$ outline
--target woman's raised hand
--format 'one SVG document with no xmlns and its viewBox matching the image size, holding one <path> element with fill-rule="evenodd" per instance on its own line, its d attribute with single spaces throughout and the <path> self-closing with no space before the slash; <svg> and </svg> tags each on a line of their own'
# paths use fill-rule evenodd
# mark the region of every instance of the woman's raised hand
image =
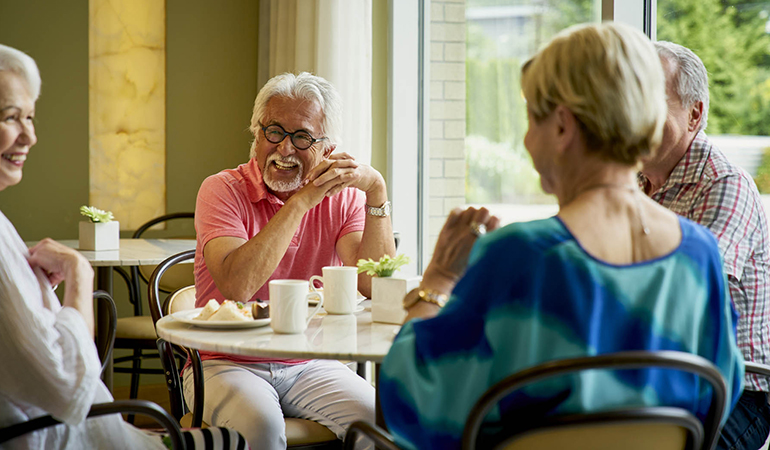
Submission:
<svg viewBox="0 0 770 450">
<path fill-rule="evenodd" d="M 463 274 L 467 266 L 470 252 L 477 238 L 488 231 L 491 231 L 499 227 L 499 218 L 490 214 L 486 207 L 478 209 L 471 207 L 464 210 L 456 208 L 450 213 L 439 235 L 432 259 L 424 274 L 422 285 L 427 288 L 434 289 L 447 294 L 451 291 L 455 284 Z"/>
</svg>

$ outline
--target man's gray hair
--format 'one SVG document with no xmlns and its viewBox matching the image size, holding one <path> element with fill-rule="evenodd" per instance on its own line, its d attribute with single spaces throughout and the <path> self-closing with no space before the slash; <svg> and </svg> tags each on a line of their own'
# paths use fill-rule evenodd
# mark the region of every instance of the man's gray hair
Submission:
<svg viewBox="0 0 770 450">
<path fill-rule="evenodd" d="M 707 126 L 709 105 L 708 73 L 701 59 L 689 49 L 680 45 L 666 41 L 656 41 L 655 46 L 659 56 L 666 58 L 675 74 L 674 86 L 684 108 L 689 108 L 695 103 L 699 101 L 703 103 L 702 117 L 699 130 L 705 130 Z"/>
<path fill-rule="evenodd" d="M 342 101 L 338 92 L 328 81 L 321 77 L 313 75 L 307 72 L 303 72 L 297 75 L 290 73 L 285 73 L 271 78 L 258 93 L 255 102 L 250 126 L 250 130 L 255 138 L 250 149 L 250 158 L 254 157 L 256 153 L 256 144 L 261 127 L 267 125 L 263 123 L 266 108 L 269 100 L 275 96 L 312 101 L 317 103 L 323 112 L 322 127 L 322 135 L 328 138 L 320 143 L 325 148 L 339 144 L 341 139 L 342 119 Z M 322 136 L 312 136 L 318 138 Z"/>
<path fill-rule="evenodd" d="M 34 60 L 26 54 L 18 50 L 8 46 L 0 44 L 0 71 L 10 71 L 22 77 L 26 83 L 33 99 L 36 101 L 40 94 L 41 80 L 38 68 Z"/>
</svg>

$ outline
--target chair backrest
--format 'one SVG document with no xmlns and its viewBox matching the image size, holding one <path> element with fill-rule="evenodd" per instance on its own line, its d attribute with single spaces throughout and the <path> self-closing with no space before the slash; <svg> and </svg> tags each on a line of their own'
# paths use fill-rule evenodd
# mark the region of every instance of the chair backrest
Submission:
<svg viewBox="0 0 770 450">
<path fill-rule="evenodd" d="M 117 324 L 117 313 L 116 306 L 114 301 L 107 291 L 98 290 L 93 292 L 93 298 L 103 303 L 108 316 L 107 328 L 106 333 L 99 333 L 104 336 L 102 341 L 97 343 L 97 348 L 99 357 L 102 364 L 101 369 L 101 373 L 103 373 L 107 365 L 112 359 L 112 354 L 116 336 Z"/>
<path fill-rule="evenodd" d="M 754 374 L 764 376 L 770 378 L 770 366 L 763 364 L 752 362 L 747 361 L 743 364 L 745 364 L 745 372 L 748 374 Z"/>
<path fill-rule="evenodd" d="M 172 449 L 186 450 L 186 444 L 179 427 L 164 409 L 157 404 L 143 400 L 124 400 L 105 403 L 98 403 L 92 405 L 87 415 L 88 418 L 97 417 L 110 414 L 124 413 L 145 415 L 155 420 L 165 429 L 172 444 Z M 45 415 L 5 427 L 0 429 L 0 444 L 28 433 L 63 423 L 50 415 Z"/>
<path fill-rule="evenodd" d="M 194 283 L 194 276 L 191 267 L 177 266 L 168 271 L 160 285 L 161 292 L 169 293 L 181 287 L 190 285 Z M 174 221 L 182 219 L 192 220 L 194 217 L 194 212 L 181 212 L 163 215 L 150 220 L 139 227 L 131 237 L 135 239 L 139 238 L 152 227 L 165 222 Z M 152 265 L 131 266 L 131 277 L 133 284 L 132 289 L 137 293 L 141 292 L 140 280 L 149 283 L 149 279 L 156 266 Z M 135 315 L 141 315 L 141 302 L 139 301 L 135 306 Z M 194 235 L 179 235 L 173 237 L 175 238 L 190 239 L 195 239 Z"/>
<path fill-rule="evenodd" d="M 499 450 L 537 450 L 570 448 L 572 450 L 615 450 L 622 446 L 623 450 L 669 450 L 698 449 L 702 448 L 704 436 L 703 427 L 699 419 L 690 413 L 678 408 L 656 408 L 652 407 L 602 413 L 558 417 L 551 420 L 546 420 L 535 428 L 513 435 L 495 447 Z"/>
<path fill-rule="evenodd" d="M 187 250 L 171 256 L 156 266 L 148 282 L 148 300 L 151 314 L 153 319 L 153 324 L 166 314 L 162 307 L 160 299 L 160 287 L 161 281 L 164 277 L 167 271 L 181 263 L 194 260 L 195 254 L 195 250 Z"/>
<path fill-rule="evenodd" d="M 516 434 L 524 438 L 535 436 L 534 430 L 543 439 L 550 439 L 550 431 L 565 432 L 562 428 L 567 427 L 576 430 L 584 427 L 612 423 L 616 425 L 624 423 L 648 426 L 652 424 L 669 424 L 684 429 L 689 436 L 686 440 L 693 449 L 711 449 L 715 446 L 720 428 L 720 422 L 725 412 L 727 387 L 725 381 L 716 367 L 706 359 L 693 354 L 671 351 L 630 351 L 552 361 L 516 373 L 495 384 L 478 400 L 471 412 L 465 425 L 461 446 L 465 450 L 475 449 L 482 425 L 488 413 L 503 398 L 526 385 L 557 376 L 592 369 L 638 369 L 655 367 L 673 369 L 695 374 L 712 386 L 712 398 L 707 415 L 702 425 L 703 433 L 699 436 L 699 422 L 690 412 L 679 408 L 665 407 L 634 408 L 585 414 L 551 417 L 527 430 L 516 429 L 506 441 L 506 445 L 513 445 L 517 439 Z M 625 439 L 621 442 L 615 440 L 610 448 L 631 448 L 626 443 L 634 439 Z M 599 439 L 596 427 L 592 430 L 590 448 L 602 448 L 594 445 Z M 681 434 L 669 430 L 671 438 L 681 444 Z M 570 448 L 575 448 L 578 435 L 564 435 L 571 440 Z M 536 448 L 533 440 L 521 443 L 529 445 L 515 448 Z M 662 448 L 656 445 L 650 448 Z"/>
<path fill-rule="evenodd" d="M 170 294 L 164 303 L 163 310 L 166 314 L 172 314 L 179 311 L 194 309 L 196 300 L 196 293 L 195 286 L 191 285 L 178 289 Z"/>
<path fill-rule="evenodd" d="M 187 413 L 187 407 L 184 401 L 180 367 L 176 355 L 182 353 L 187 354 L 191 361 L 194 379 L 194 398 L 192 427 L 200 427 L 202 423 L 203 401 L 204 397 L 202 377 L 202 364 L 198 350 L 175 346 L 162 339 L 157 339 L 157 345 L 169 395 L 171 413 L 178 421 Z M 195 304 L 195 293 L 194 286 L 187 286 L 172 293 L 165 302 L 165 307 L 161 307 L 160 296 L 160 283 L 167 271 L 181 263 L 193 260 L 195 255 L 195 250 L 188 250 L 176 254 L 168 258 L 156 266 L 149 280 L 148 287 L 148 301 L 154 324 L 168 313 L 172 313 L 179 310 L 193 308 Z"/>
</svg>

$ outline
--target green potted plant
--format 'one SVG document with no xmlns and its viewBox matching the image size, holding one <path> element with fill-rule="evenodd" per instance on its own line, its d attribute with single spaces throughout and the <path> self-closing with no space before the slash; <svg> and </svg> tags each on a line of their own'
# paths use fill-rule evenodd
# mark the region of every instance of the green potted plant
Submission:
<svg viewBox="0 0 770 450">
<path fill-rule="evenodd" d="M 119 250 L 119 222 L 114 220 L 112 212 L 101 210 L 92 206 L 84 206 L 80 207 L 80 213 L 89 220 L 79 222 L 79 246 L 80 250 L 90 250 L 94 251 L 113 250 Z"/>
<path fill-rule="evenodd" d="M 394 277 L 393 274 L 403 266 L 409 263 L 410 259 L 405 254 L 400 254 L 393 258 L 388 255 L 382 256 L 379 261 L 360 259 L 357 264 L 359 274 L 364 272 L 372 277 L 372 321 L 379 322 L 402 324 L 406 315 L 402 305 L 403 299 L 407 292 L 419 285 L 420 277 L 412 277 L 408 278 Z"/>
</svg>

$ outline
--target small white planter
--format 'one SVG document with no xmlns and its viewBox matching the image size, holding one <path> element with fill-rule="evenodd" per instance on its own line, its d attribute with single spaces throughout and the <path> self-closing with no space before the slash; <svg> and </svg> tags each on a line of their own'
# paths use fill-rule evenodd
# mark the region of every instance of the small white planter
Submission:
<svg viewBox="0 0 770 450">
<path fill-rule="evenodd" d="M 89 221 L 81 221 L 79 224 L 79 250 L 86 250 L 98 251 L 107 250 L 119 250 L 119 221 L 114 221 L 103 223 L 93 223 Z"/>
<path fill-rule="evenodd" d="M 372 277 L 372 321 L 397 324 L 402 324 L 406 316 L 406 312 L 403 308 L 403 300 L 406 294 L 413 289 L 419 286 L 422 277 L 401 278 L 393 277 Z"/>
</svg>

